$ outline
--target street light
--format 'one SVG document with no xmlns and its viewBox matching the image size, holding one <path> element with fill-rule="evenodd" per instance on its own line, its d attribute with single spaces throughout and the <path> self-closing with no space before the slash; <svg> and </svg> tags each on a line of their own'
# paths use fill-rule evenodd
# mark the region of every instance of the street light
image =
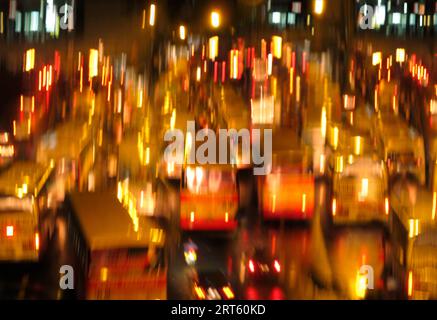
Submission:
<svg viewBox="0 0 437 320">
<path fill-rule="evenodd" d="M 218 28 L 220 25 L 220 15 L 217 11 L 213 11 L 212 13 L 211 11 L 211 24 L 213 28 Z"/>
<path fill-rule="evenodd" d="M 155 4 L 151 4 L 150 7 L 149 24 L 150 26 L 154 26 L 155 22 L 155 18 L 156 8 Z"/>
<path fill-rule="evenodd" d="M 181 25 L 179 28 L 179 36 L 181 40 L 185 40 L 186 36 L 186 30 L 185 26 Z"/>
<path fill-rule="evenodd" d="M 321 15 L 323 13 L 324 9 L 324 0 L 315 0 L 314 7 L 314 13 L 318 15 Z"/>
</svg>

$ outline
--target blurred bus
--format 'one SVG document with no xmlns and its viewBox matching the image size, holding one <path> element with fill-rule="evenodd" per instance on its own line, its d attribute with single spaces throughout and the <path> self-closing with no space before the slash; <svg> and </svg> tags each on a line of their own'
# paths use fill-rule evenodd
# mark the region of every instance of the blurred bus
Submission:
<svg viewBox="0 0 437 320">
<path fill-rule="evenodd" d="M 277 152 L 273 155 L 272 169 L 269 175 L 259 177 L 258 190 L 259 206 L 261 209 L 264 220 L 278 220 L 282 219 L 301 220 L 311 219 L 313 215 L 314 211 L 315 181 L 314 177 L 310 171 L 312 168 L 311 162 L 312 158 L 308 148 L 304 148 L 296 150 L 289 150 Z"/>
<path fill-rule="evenodd" d="M 67 192 L 73 190 L 83 191 L 88 185 L 89 174 L 94 164 L 95 158 L 95 142 L 92 135 L 91 129 L 87 123 L 75 122 L 68 122 L 60 125 L 54 130 L 49 132 L 42 136 L 37 145 L 36 157 L 38 162 L 44 164 L 51 164 L 55 167 L 57 187 L 56 189 L 57 193 L 55 201 L 62 202 Z"/>
<path fill-rule="evenodd" d="M 186 165 L 181 185 L 180 200 L 181 198 L 180 219 L 180 225 L 183 231 L 231 231 L 235 230 L 237 226 L 236 216 L 239 201 L 236 177 L 236 167 L 229 165 Z"/>
<path fill-rule="evenodd" d="M 158 221 L 151 218 L 139 217 L 134 212 L 126 210 L 113 193 L 73 193 L 68 195 L 66 202 L 66 218 L 70 249 L 74 250 L 76 263 L 80 270 L 79 274 L 74 274 L 80 299 L 101 300 L 125 300 L 144 300 L 167 299 L 167 268 L 165 250 L 165 231 Z"/>
<path fill-rule="evenodd" d="M 37 262 L 40 256 L 40 253 L 46 245 L 45 240 L 48 238 L 42 234 L 42 223 L 46 210 L 53 170 L 50 166 L 44 166 L 31 162 L 15 162 L 0 175 L 0 261 L 30 261 Z"/>
<path fill-rule="evenodd" d="M 409 269 L 407 275 L 407 285 L 406 290 L 409 299 L 416 300 L 437 300 L 437 229 L 434 228 L 420 234 L 414 238 L 412 244 L 408 257 L 408 263 Z"/>
<path fill-rule="evenodd" d="M 424 185 L 426 181 L 425 154 L 423 138 L 414 130 L 409 128 L 407 124 L 397 117 L 392 115 L 385 114 L 378 116 L 377 125 L 378 139 L 383 147 L 384 160 L 388 168 L 390 178 L 399 175 L 410 173 L 416 176 L 420 183 Z"/>
<path fill-rule="evenodd" d="M 336 157 L 336 166 L 333 181 L 332 210 L 331 210 L 333 223 L 336 224 L 350 223 L 355 224 L 357 223 L 380 222 L 388 226 L 390 211 L 388 193 L 388 178 L 384 162 L 367 157 L 357 158 L 350 164 L 341 156 Z"/>
</svg>

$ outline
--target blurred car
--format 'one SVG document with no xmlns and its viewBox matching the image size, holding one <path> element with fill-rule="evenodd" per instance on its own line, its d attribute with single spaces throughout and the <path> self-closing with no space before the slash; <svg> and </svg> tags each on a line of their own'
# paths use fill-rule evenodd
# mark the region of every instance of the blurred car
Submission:
<svg viewBox="0 0 437 320">
<path fill-rule="evenodd" d="M 198 271 L 196 275 L 193 280 L 193 291 L 195 299 L 200 300 L 230 300 L 235 299 L 235 294 L 232 288 L 230 283 L 225 275 L 221 271 L 217 270 L 206 270 L 204 271 Z"/>
<path fill-rule="evenodd" d="M 7 132 L 0 132 L 0 167 L 6 166 L 8 164 L 12 161 L 15 154 L 15 149 L 13 144 L 11 143 L 9 135 Z"/>
<path fill-rule="evenodd" d="M 29 117 L 28 118 L 24 118 L 17 121 L 14 120 L 13 124 L 14 130 L 14 140 L 17 141 L 27 141 L 30 139 L 32 131 L 32 119 L 33 118 Z"/>
<path fill-rule="evenodd" d="M 375 160 L 369 157 L 363 157 L 355 160 L 353 163 L 344 165 L 345 160 L 340 157 L 337 162 L 336 172 L 333 179 L 333 192 L 331 213 L 332 215 L 332 222 L 335 224 L 343 224 L 350 223 L 354 224 L 361 223 L 370 223 L 378 221 L 385 225 L 388 225 L 390 209 L 388 194 L 388 182 L 386 169 L 382 161 Z"/>
<path fill-rule="evenodd" d="M 380 113 L 376 121 L 375 133 L 376 131 L 379 141 L 383 147 L 384 159 L 387 166 L 390 179 L 396 176 L 403 175 L 410 173 L 416 176 L 422 186 L 426 183 L 425 160 L 425 150 L 423 138 L 418 131 L 412 128 L 403 120 L 396 116 L 385 113 Z"/>
<path fill-rule="evenodd" d="M 304 221 L 308 221 L 312 219 L 314 211 L 315 179 L 311 171 L 313 158 L 310 147 L 301 144 L 293 131 L 288 129 L 281 129 L 273 132 L 273 137 L 271 171 L 268 175 L 263 176 L 259 176 L 258 181 L 259 207 L 261 208 L 262 216 L 265 221 L 277 221 L 281 220 Z"/>
<path fill-rule="evenodd" d="M 246 279 L 250 281 L 270 281 L 277 282 L 281 271 L 281 265 L 278 259 L 265 250 L 260 248 L 256 248 L 252 253 L 248 255 L 247 260 L 247 273 Z"/>
<path fill-rule="evenodd" d="M 407 288 L 408 298 L 415 300 L 437 300 L 437 230 L 435 229 L 430 229 L 420 234 L 415 238 L 410 250 L 409 259 L 408 285 Z"/>
</svg>

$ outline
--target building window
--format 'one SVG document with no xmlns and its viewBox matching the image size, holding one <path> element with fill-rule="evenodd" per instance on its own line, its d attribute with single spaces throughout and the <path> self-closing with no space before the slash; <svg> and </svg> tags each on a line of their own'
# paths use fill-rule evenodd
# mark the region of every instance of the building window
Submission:
<svg viewBox="0 0 437 320">
<path fill-rule="evenodd" d="M 292 10 L 290 10 L 294 13 L 298 13 L 298 14 L 302 12 L 302 3 L 300 2 L 293 2 L 292 5 Z"/>
<path fill-rule="evenodd" d="M 392 23 L 393 25 L 397 25 L 401 23 L 401 14 L 397 12 L 396 12 L 392 14 Z"/>
<path fill-rule="evenodd" d="M 272 23 L 275 24 L 280 24 L 281 20 L 281 13 L 279 12 L 273 12 L 272 15 Z"/>
<path fill-rule="evenodd" d="M 288 24 L 291 25 L 295 25 L 296 23 L 296 14 L 292 13 L 288 13 Z"/>
</svg>

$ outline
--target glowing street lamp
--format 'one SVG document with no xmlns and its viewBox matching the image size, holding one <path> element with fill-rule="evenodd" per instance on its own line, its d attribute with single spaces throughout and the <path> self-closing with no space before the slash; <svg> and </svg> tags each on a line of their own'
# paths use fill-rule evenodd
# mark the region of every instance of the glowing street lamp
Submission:
<svg viewBox="0 0 437 320">
<path fill-rule="evenodd" d="M 181 25 L 179 28 L 179 36 L 181 40 L 185 40 L 186 38 L 186 30 L 185 26 Z"/>
<path fill-rule="evenodd" d="M 150 7 L 149 24 L 150 26 L 154 26 L 155 22 L 156 8 L 155 4 L 151 4 Z"/>
<path fill-rule="evenodd" d="M 318 15 L 321 15 L 323 13 L 324 9 L 324 0 L 315 0 L 314 7 L 314 13 Z"/>
<path fill-rule="evenodd" d="M 220 15 L 217 11 L 213 11 L 212 13 L 211 11 L 211 24 L 213 28 L 218 28 L 220 25 Z"/>
</svg>

